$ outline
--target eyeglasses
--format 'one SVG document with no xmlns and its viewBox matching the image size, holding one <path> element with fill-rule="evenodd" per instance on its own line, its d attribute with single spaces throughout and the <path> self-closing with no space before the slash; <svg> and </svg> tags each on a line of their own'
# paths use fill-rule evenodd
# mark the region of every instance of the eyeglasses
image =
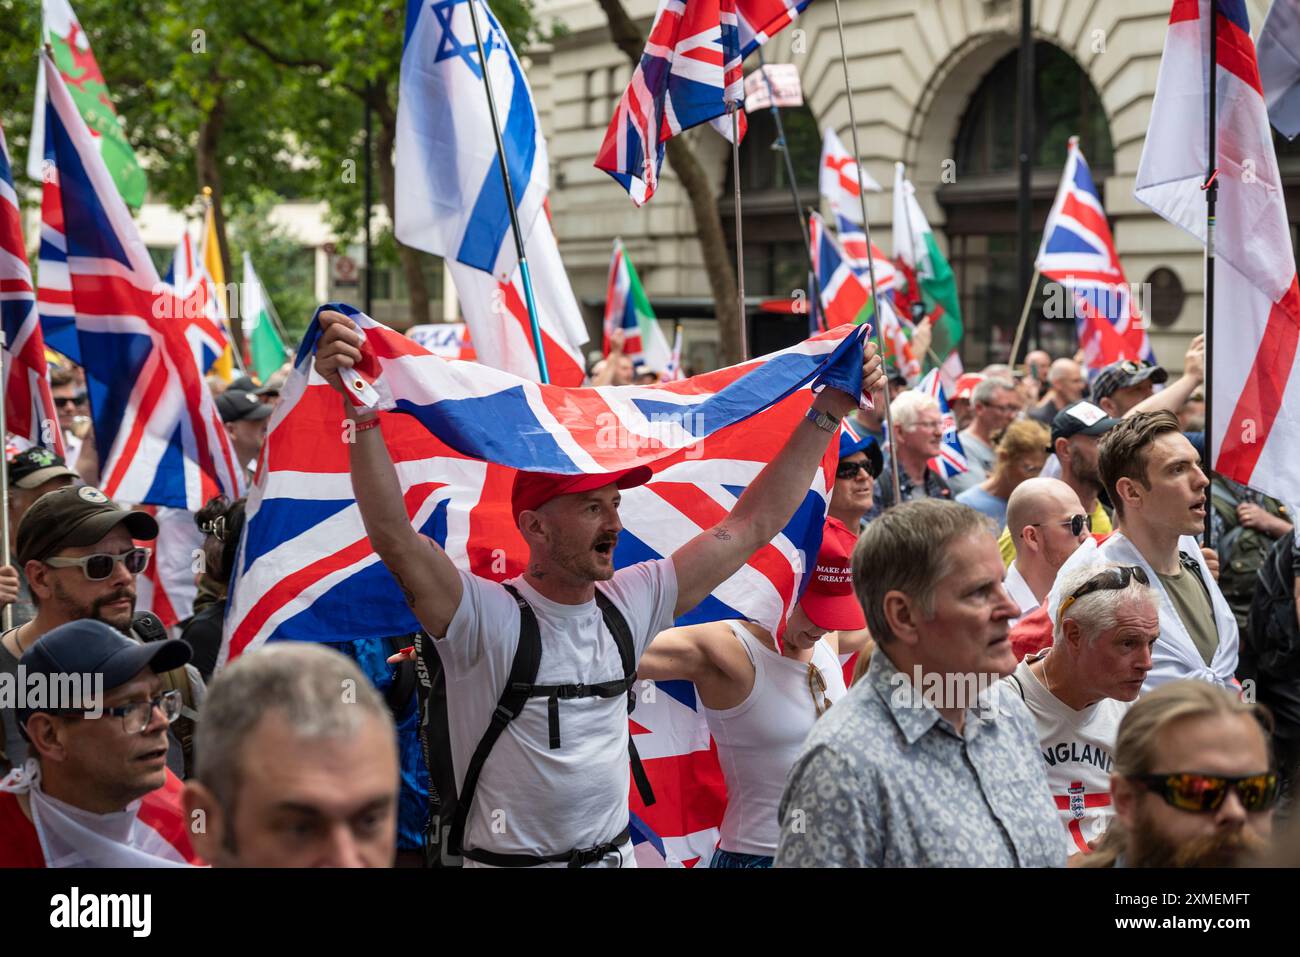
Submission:
<svg viewBox="0 0 1300 957">
<path fill-rule="evenodd" d="M 44 560 L 44 564 L 57 568 L 80 567 L 88 580 L 93 581 L 107 580 L 113 573 L 117 563 L 121 562 L 131 574 L 136 575 L 144 571 L 151 555 L 151 549 L 146 547 L 137 547 L 117 555 L 101 553 L 79 558 L 61 557 L 52 557 Z"/>
<path fill-rule="evenodd" d="M 1022 406 L 1015 404 L 994 404 L 990 403 L 986 407 L 997 412 L 1005 414 L 1017 414 L 1022 411 Z"/>
<path fill-rule="evenodd" d="M 81 405 L 87 401 L 87 393 L 80 393 L 74 396 L 54 397 L 55 406 L 72 405 Z"/>
<path fill-rule="evenodd" d="M 1133 778 L 1164 799 L 1167 804 L 1178 809 L 1195 813 L 1210 813 L 1218 810 L 1226 798 L 1229 788 L 1235 790 L 1245 810 L 1251 812 L 1264 811 L 1273 806 L 1279 794 L 1279 776 L 1273 772 L 1237 777 L 1226 777 L 1195 772 L 1137 776 Z"/>
<path fill-rule="evenodd" d="M 860 471 L 865 471 L 874 479 L 878 478 L 881 472 L 881 468 L 873 463 L 868 461 L 860 462 L 841 462 L 837 468 L 836 473 L 836 479 L 851 479 L 856 477 Z"/>
<path fill-rule="evenodd" d="M 183 705 L 183 698 L 180 690 L 170 690 L 152 699 L 104 708 L 102 713 L 119 718 L 126 734 L 141 734 L 151 725 L 154 708 L 160 709 L 168 725 L 172 723 L 180 716 Z M 88 713 L 81 711 L 55 711 L 53 712 L 80 718 L 92 717 Z"/>
<path fill-rule="evenodd" d="M 808 665 L 807 676 L 808 687 L 818 717 L 827 712 L 833 703 L 827 699 L 826 693 L 828 689 L 824 677 L 819 669 L 810 661 Z"/>
<path fill-rule="evenodd" d="M 1053 524 L 1071 528 L 1070 529 L 1072 536 L 1078 537 L 1085 527 L 1090 533 L 1092 530 L 1092 519 L 1090 515 L 1076 514 L 1069 520 L 1064 522 L 1050 523 L 1027 523 L 1027 525 L 1035 527 L 1041 527 L 1047 524 Z"/>
<path fill-rule="evenodd" d="M 1061 603 L 1058 613 L 1058 618 L 1077 600 L 1091 593 L 1102 590 L 1121 590 L 1127 587 L 1131 579 L 1145 585 L 1149 585 L 1149 578 L 1141 566 L 1122 566 L 1104 570 L 1087 581 Z"/>
</svg>

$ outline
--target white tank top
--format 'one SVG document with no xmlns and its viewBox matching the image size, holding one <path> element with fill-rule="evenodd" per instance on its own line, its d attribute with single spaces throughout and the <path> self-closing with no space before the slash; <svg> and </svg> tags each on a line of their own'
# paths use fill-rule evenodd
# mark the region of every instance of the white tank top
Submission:
<svg viewBox="0 0 1300 957">
<path fill-rule="evenodd" d="M 727 785 L 728 801 L 721 827 L 720 848 L 734 853 L 775 856 L 779 834 L 778 806 L 788 775 L 819 713 L 809 686 L 809 664 L 784 657 L 752 635 L 739 621 L 730 621 L 730 627 L 747 652 L 755 670 L 754 685 L 743 703 L 726 711 L 703 708 L 710 731 L 717 744 L 719 761 Z M 839 700 L 847 691 L 838 657 L 823 638 L 815 644 L 811 664 L 822 674 L 828 703 Z M 822 704 L 818 687 L 817 704 Z"/>
</svg>

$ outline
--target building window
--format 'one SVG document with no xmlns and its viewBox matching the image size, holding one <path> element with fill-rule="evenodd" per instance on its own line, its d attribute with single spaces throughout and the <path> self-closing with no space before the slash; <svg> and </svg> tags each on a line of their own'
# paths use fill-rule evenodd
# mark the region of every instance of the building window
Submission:
<svg viewBox="0 0 1300 957">
<path fill-rule="evenodd" d="M 957 161 L 956 182 L 939 187 L 936 196 L 945 213 L 951 263 L 957 278 L 963 325 L 962 358 L 969 369 L 1007 360 L 1023 304 L 1017 284 L 1017 202 L 1018 178 L 1015 113 L 1018 52 L 1012 52 L 997 63 L 981 81 L 960 123 L 953 154 Z M 1101 100 L 1084 70 L 1065 52 L 1044 41 L 1035 46 L 1033 173 L 1031 179 L 1033 246 L 1037 246 L 1058 185 L 1070 136 L 1076 135 L 1104 202 L 1104 181 L 1113 169 L 1113 145 Z M 1054 354 L 1073 354 L 1076 335 L 1072 319 L 1052 320 L 1043 317 L 1044 296 L 1041 283 L 1030 313 L 1027 335 L 1032 339 L 1036 319 L 1042 346 Z"/>
</svg>

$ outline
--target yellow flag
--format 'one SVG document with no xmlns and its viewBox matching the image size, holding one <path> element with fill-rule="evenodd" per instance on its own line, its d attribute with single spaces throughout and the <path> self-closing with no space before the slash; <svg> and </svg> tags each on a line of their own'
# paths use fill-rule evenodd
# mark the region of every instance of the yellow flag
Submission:
<svg viewBox="0 0 1300 957">
<path fill-rule="evenodd" d="M 203 267 L 218 290 L 224 289 L 225 280 L 216 228 L 214 209 L 209 202 L 206 210 L 201 257 Z M 218 295 L 216 306 L 217 318 L 227 335 L 227 346 L 221 357 L 213 365 L 210 372 L 219 376 L 225 382 L 229 383 L 234 378 L 232 341 L 224 303 Z"/>
</svg>

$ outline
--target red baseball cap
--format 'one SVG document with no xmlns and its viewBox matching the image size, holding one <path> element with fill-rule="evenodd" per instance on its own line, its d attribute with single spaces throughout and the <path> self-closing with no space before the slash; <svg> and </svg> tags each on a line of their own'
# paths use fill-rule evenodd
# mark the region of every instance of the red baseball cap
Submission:
<svg viewBox="0 0 1300 957">
<path fill-rule="evenodd" d="M 987 377 L 978 373 L 965 373 L 956 379 L 952 401 L 963 400 L 968 401 L 972 400 L 974 389 Z"/>
<path fill-rule="evenodd" d="M 856 630 L 866 627 L 865 616 L 854 592 L 851 571 L 851 556 L 858 537 L 838 519 L 828 518 L 824 526 L 822 542 L 814 571 L 799 604 L 812 623 L 829 631 Z"/>
<path fill-rule="evenodd" d="M 511 500 L 513 517 L 516 524 L 524 511 L 535 510 L 556 497 L 599 489 L 614 483 L 620 489 L 627 489 L 646 484 L 652 476 L 652 470 L 647 464 L 615 472 L 569 475 L 524 471 L 517 472 L 513 485 Z"/>
</svg>

